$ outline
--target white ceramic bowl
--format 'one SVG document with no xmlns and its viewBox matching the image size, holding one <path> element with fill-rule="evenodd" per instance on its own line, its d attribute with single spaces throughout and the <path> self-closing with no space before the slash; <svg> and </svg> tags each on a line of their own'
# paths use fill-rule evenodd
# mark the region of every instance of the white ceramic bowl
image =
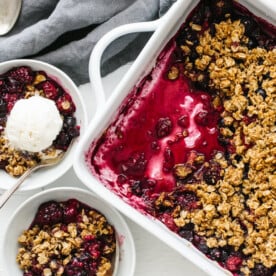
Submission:
<svg viewBox="0 0 276 276">
<path fill-rule="evenodd" d="M 0 63 L 0 74 L 5 72 L 14 67 L 20 66 L 24 65 L 29 66 L 34 70 L 40 70 L 45 71 L 48 75 L 54 79 L 64 88 L 66 92 L 70 94 L 76 106 L 76 110 L 75 115 L 77 119 L 77 123 L 80 127 L 80 136 L 82 136 L 87 126 L 87 114 L 83 100 L 81 95 L 77 87 L 67 74 L 62 71 L 56 67 L 47 63 L 35 60 L 27 59 L 18 59 Z M 78 142 L 80 138 L 77 138 L 75 143 L 63 160 L 57 165 L 46 169 L 42 169 L 35 172 L 25 180 L 18 190 L 19 191 L 24 191 L 31 190 L 43 187 L 53 182 L 64 174 L 72 165 L 73 156 Z M 2 169 L 0 172 L 0 190 L 5 190 L 17 181 L 17 178 L 11 176 L 4 171 Z"/>
<path fill-rule="evenodd" d="M 134 242 L 130 230 L 121 215 L 108 204 L 95 196 L 90 192 L 79 188 L 64 187 L 60 188 L 54 188 L 36 194 L 21 204 L 13 214 L 6 227 L 3 237 L 3 243 L 1 249 L 1 253 L 3 257 L 1 267 L 3 270 L 3 275 L 22 276 L 22 272 L 16 262 L 16 257 L 18 248 L 17 239 L 22 232 L 29 227 L 34 217 L 36 211 L 40 204 L 50 200 L 63 201 L 72 198 L 74 198 L 97 210 L 104 215 L 107 219 L 114 227 L 119 238 L 120 248 L 120 253 L 119 264 L 117 272 L 117 276 L 132 276 L 134 272 L 135 268 L 136 255 Z"/>
<path fill-rule="evenodd" d="M 159 238 L 209 275 L 233 275 L 208 258 L 188 242 L 171 231 L 160 222 L 148 216 L 144 215 L 129 205 L 122 199 L 102 184 L 91 172 L 85 161 L 87 153 L 92 142 L 97 140 L 116 116 L 116 112 L 121 104 L 128 94 L 151 70 L 155 64 L 156 59 L 169 40 L 174 36 L 193 8 L 197 5 L 199 1 L 187 0 L 178 0 L 162 18 L 156 21 L 131 24 L 119 27 L 109 33 L 102 38 L 95 47 L 91 55 L 89 69 L 91 82 L 96 92 L 105 95 L 102 83 L 100 72 L 100 61 L 105 49 L 114 40 L 123 35 L 138 32 L 144 32 L 155 31 L 149 41 L 131 67 L 115 88 L 106 105 L 89 126 L 87 131 L 81 140 L 79 145 L 74 163 L 74 168 L 77 175 L 87 187 L 106 200 L 111 203 L 119 210 L 152 234 Z M 240 0 L 239 3 L 247 8 L 256 15 L 266 19 L 276 26 L 276 3 L 272 0 L 257 0 L 253 1 L 247 0 Z"/>
</svg>

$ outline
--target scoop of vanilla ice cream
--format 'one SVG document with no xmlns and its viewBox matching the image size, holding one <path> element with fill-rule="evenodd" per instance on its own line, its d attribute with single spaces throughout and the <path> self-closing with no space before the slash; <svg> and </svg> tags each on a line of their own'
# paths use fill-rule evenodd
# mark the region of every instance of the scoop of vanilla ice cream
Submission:
<svg viewBox="0 0 276 276">
<path fill-rule="evenodd" d="M 31 152 L 39 152 L 51 146 L 54 140 L 62 128 L 63 121 L 57 108 L 54 101 L 40 96 L 34 96 L 27 99 L 21 99 L 16 102 L 8 117 L 5 130 L 5 134 L 10 143 L 14 148 Z"/>
</svg>

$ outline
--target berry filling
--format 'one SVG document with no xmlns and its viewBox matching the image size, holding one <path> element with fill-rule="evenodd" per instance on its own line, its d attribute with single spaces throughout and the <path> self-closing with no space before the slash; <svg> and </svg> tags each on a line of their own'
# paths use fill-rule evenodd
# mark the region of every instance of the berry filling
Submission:
<svg viewBox="0 0 276 276">
<path fill-rule="evenodd" d="M 18 240 L 20 245 L 17 257 L 17 261 L 25 276 L 48 275 L 65 275 L 69 276 L 84 275 L 111 275 L 112 271 L 112 262 L 116 249 L 115 232 L 113 228 L 102 214 L 79 201 L 75 199 L 70 199 L 63 202 L 49 201 L 40 205 L 33 221 L 29 229 L 24 231 Z"/>
<path fill-rule="evenodd" d="M 56 151 L 66 151 L 72 139 L 80 135 L 80 131 L 74 113 L 76 109 L 75 105 L 71 97 L 59 83 L 42 71 L 35 71 L 31 68 L 27 66 L 20 66 L 11 69 L 8 71 L 0 75 L 0 134 L 1 152 L 0 156 L 1 164 L 0 168 L 13 176 L 20 176 L 29 168 L 37 164 L 44 155 L 54 155 Z M 11 148 L 4 134 L 7 119 L 15 103 L 20 99 L 26 99 L 36 95 L 38 95 L 54 101 L 63 120 L 63 126 L 55 140 L 53 141 L 52 145 L 41 153 L 32 153 Z"/>
<path fill-rule="evenodd" d="M 276 27 L 255 16 L 235 1 L 216 1 L 202 0 L 189 16 L 179 31 L 163 50 L 150 74 L 144 78 L 122 103 L 116 118 L 104 132 L 100 139 L 92 143 L 87 156 L 87 163 L 92 173 L 108 187 L 131 205 L 143 213 L 149 214 L 163 222 L 169 229 L 189 241 L 207 256 L 235 275 L 274 275 L 276 267 L 275 208 L 275 129 L 276 33 Z"/>
</svg>

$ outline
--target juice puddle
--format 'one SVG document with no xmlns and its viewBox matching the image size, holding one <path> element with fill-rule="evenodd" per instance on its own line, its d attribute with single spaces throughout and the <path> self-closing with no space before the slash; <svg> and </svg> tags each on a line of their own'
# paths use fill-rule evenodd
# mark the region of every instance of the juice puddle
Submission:
<svg viewBox="0 0 276 276">
<path fill-rule="evenodd" d="M 215 152 L 224 150 L 218 143 L 218 133 L 217 124 L 219 117 L 219 112 L 214 109 L 211 104 L 211 96 L 205 92 L 192 88 L 189 81 L 181 74 L 177 80 L 168 80 L 167 71 L 170 66 L 175 45 L 171 43 L 160 59 L 150 75 L 131 94 L 125 101 L 117 118 L 97 144 L 89 161 L 91 168 L 100 178 L 108 186 L 124 197 L 128 198 L 132 205 L 137 204 L 132 201 L 133 195 L 140 206 L 145 204 L 130 192 L 136 182 L 142 182 L 146 189 L 150 186 L 148 194 L 149 198 L 163 191 L 172 191 L 176 185 L 172 170 L 175 164 L 185 163 L 190 152 L 195 151 L 204 155 L 207 162 Z"/>
</svg>

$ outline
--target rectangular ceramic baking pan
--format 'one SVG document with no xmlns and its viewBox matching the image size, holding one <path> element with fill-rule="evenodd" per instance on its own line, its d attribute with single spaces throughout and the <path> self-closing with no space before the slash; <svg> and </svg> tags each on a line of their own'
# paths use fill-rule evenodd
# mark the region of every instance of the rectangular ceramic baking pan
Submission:
<svg viewBox="0 0 276 276">
<path fill-rule="evenodd" d="M 222 275 L 232 275 L 230 272 L 225 270 L 216 263 L 212 261 L 188 242 L 171 231 L 164 225 L 160 222 L 146 215 L 144 215 L 129 205 L 114 193 L 105 187 L 97 178 L 93 176 L 85 161 L 86 154 L 92 142 L 97 140 L 115 117 L 118 109 L 124 99 L 128 95 L 144 76 L 146 76 L 154 66 L 156 59 L 169 40 L 174 36 L 189 14 L 199 1 L 189 0 L 178 0 L 162 18 L 156 21 L 124 25 L 115 29 L 103 37 L 95 47 L 91 55 L 89 69 L 91 83 L 97 95 L 97 104 L 101 106 L 98 110 L 100 110 L 91 122 L 85 134 L 80 141 L 74 161 L 74 168 L 77 175 L 85 185 L 103 199 L 111 204 L 124 214 L 148 231 L 163 241 L 208 274 L 217 276 Z M 105 50 L 116 38 L 127 34 L 154 31 L 150 39 L 123 79 L 119 81 L 117 86 L 105 104 L 106 96 L 103 89 L 100 72 L 101 57 Z M 275 25 L 276 23 L 276 2 L 273 0 L 240 0 L 239 3 L 247 8 L 258 17 L 260 17 Z"/>
</svg>

